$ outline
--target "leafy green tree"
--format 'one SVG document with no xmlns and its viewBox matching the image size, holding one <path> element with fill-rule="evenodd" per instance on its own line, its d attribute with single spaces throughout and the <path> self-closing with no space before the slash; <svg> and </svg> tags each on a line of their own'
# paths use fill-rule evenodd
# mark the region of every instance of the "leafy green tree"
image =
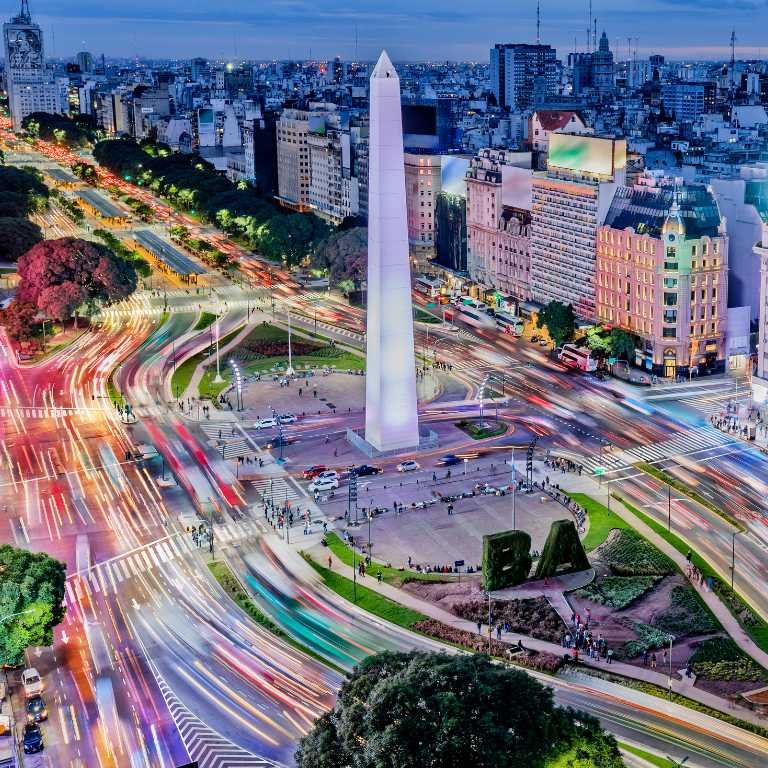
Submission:
<svg viewBox="0 0 768 768">
<path fill-rule="evenodd" d="M 50 646 L 53 641 L 53 629 L 64 617 L 65 565 L 44 553 L 35 553 L 3 544 L 0 548 L 0 617 L 12 617 L 0 622 L 0 664 L 16 665 L 22 661 L 25 650 L 31 646 Z"/>
<path fill-rule="evenodd" d="M 554 299 L 539 311 L 537 317 L 537 324 L 539 328 L 545 328 L 557 347 L 573 339 L 575 331 L 575 316 L 572 305 L 565 305 Z"/>
<path fill-rule="evenodd" d="M 587 346 L 594 352 L 597 357 L 607 357 L 611 350 L 610 337 L 605 336 L 602 327 L 592 327 L 586 333 L 586 338 Z"/>
<path fill-rule="evenodd" d="M 43 239 L 42 232 L 38 226 L 24 218 L 6 217 L 0 217 L 0 260 L 14 262 L 34 245 Z"/>
<path fill-rule="evenodd" d="M 632 361 L 634 359 L 636 344 L 636 339 L 631 333 L 615 327 L 611 332 L 610 339 L 611 352 L 614 357 L 620 360 Z"/>
<path fill-rule="evenodd" d="M 542 768 L 548 760 L 567 752 L 571 745 L 584 740 L 608 740 L 593 717 L 554 706 L 552 691 L 524 672 L 494 664 L 484 655 L 465 656 L 416 652 L 410 653 L 383 653 L 363 660 L 342 687 L 334 710 L 319 719 L 314 728 L 301 742 L 295 757 L 298 768 L 423 768 L 427 766 L 450 768 Z M 594 764 L 600 768 L 619 768 L 623 765 L 617 750 L 614 759 Z"/>
</svg>

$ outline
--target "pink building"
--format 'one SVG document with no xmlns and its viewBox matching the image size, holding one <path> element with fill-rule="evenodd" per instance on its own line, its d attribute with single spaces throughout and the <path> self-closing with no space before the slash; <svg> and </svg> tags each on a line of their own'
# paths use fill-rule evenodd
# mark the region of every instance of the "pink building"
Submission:
<svg viewBox="0 0 768 768">
<path fill-rule="evenodd" d="M 508 165 L 505 150 L 487 149 L 480 152 L 471 162 L 466 178 L 467 260 L 471 280 L 522 300 L 530 300 L 530 239 L 532 174 L 530 170 Z"/>
<path fill-rule="evenodd" d="M 405 153 L 406 200 L 409 243 L 412 255 L 416 257 L 428 257 L 433 254 L 435 242 L 435 206 L 437 197 L 441 190 L 441 159 L 439 155 Z"/>
<path fill-rule="evenodd" d="M 668 377 L 724 370 L 727 309 L 728 242 L 716 202 L 710 191 L 700 185 L 674 189 L 670 187 L 653 189 L 619 187 L 604 224 L 598 231 L 596 283 L 597 313 L 602 323 L 623 329 L 637 336 L 636 363 L 657 374 Z"/>
</svg>

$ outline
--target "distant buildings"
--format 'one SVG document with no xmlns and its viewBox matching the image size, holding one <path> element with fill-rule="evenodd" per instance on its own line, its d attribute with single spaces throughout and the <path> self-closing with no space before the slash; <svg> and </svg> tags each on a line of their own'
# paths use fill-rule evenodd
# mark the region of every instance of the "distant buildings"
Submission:
<svg viewBox="0 0 768 768">
<path fill-rule="evenodd" d="M 662 85 L 661 98 L 666 113 L 673 116 L 675 120 L 682 122 L 693 122 L 701 115 L 716 112 L 716 85 L 712 82 L 672 82 Z"/>
<path fill-rule="evenodd" d="M 604 30 L 599 42 L 599 46 L 597 50 L 589 52 L 578 52 L 569 54 L 568 62 L 572 71 L 572 93 L 576 96 L 582 96 L 586 94 L 593 94 L 600 99 L 604 99 L 612 95 L 615 89 L 614 57 L 610 50 L 607 36 Z"/>
<path fill-rule="evenodd" d="M 559 75 L 555 49 L 548 45 L 514 44 L 496 44 L 490 51 L 490 87 L 496 99 L 498 106 L 514 110 L 530 108 L 542 102 L 557 91 Z"/>
<path fill-rule="evenodd" d="M 3 35 L 6 65 L 5 73 L 11 118 L 14 130 L 21 130 L 23 118 L 34 112 L 67 113 L 66 89 L 63 95 L 59 86 L 45 69 L 43 35 L 40 26 L 32 21 L 27 0 L 22 0 L 19 14 L 3 25 Z"/>
<path fill-rule="evenodd" d="M 602 225 L 617 186 L 625 182 L 626 140 L 553 133 L 551 137 L 547 172 L 534 176 L 532 199 L 531 258 L 531 289 L 534 300 L 544 303 L 554 300 L 573 305 L 577 316 L 590 320 L 596 316 L 595 292 L 596 252 L 597 229 Z"/>
<path fill-rule="evenodd" d="M 725 367 L 725 347 L 727 312 L 728 240 L 715 199 L 710 191 L 701 186 L 667 187 L 660 188 L 619 188 L 598 235 L 597 262 L 597 315 L 601 322 L 627 330 L 640 338 L 642 345 L 636 352 L 636 363 L 660 376 L 671 377 L 682 374 L 722 372 Z"/>
<path fill-rule="evenodd" d="M 318 112 L 314 114 L 304 110 L 286 109 L 281 115 L 276 127 L 278 180 L 278 197 L 283 203 L 300 211 L 310 210 L 310 193 L 311 175 L 308 137 L 311 119 L 313 125 L 324 125 L 324 114 Z"/>
</svg>

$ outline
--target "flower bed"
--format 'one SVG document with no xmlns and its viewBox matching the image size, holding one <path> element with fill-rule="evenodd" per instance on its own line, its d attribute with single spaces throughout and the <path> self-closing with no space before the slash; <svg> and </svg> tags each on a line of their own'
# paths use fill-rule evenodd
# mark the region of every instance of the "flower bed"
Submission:
<svg viewBox="0 0 768 768">
<path fill-rule="evenodd" d="M 561 619 L 544 597 L 507 600 L 492 600 L 491 611 L 495 623 L 509 623 L 511 631 L 551 642 L 559 642 L 565 628 Z M 488 605 L 486 601 L 473 600 L 454 604 L 452 610 L 455 614 L 470 621 L 487 621 L 488 613 Z"/>
<path fill-rule="evenodd" d="M 675 586 L 670 593 L 670 607 L 662 613 L 656 616 L 653 621 L 654 626 L 677 637 L 695 634 L 702 634 L 720 629 L 720 624 L 711 612 L 705 606 L 693 588 L 689 586 Z"/>
<path fill-rule="evenodd" d="M 411 628 L 433 638 L 472 650 L 479 653 L 489 653 L 489 642 L 487 634 L 482 635 L 456 628 L 434 619 L 428 619 L 415 623 Z M 551 653 L 529 650 L 518 651 L 517 647 L 491 638 L 490 645 L 491 655 L 508 659 L 521 666 L 545 672 L 556 673 L 564 664 L 563 658 Z"/>
<path fill-rule="evenodd" d="M 768 673 L 741 650 L 732 639 L 724 637 L 714 637 L 706 640 L 699 645 L 692 655 L 690 661 L 697 676 L 712 680 L 768 682 Z"/>
<path fill-rule="evenodd" d="M 599 552 L 600 559 L 607 564 L 613 574 L 619 576 L 628 576 L 649 575 L 662 576 L 675 572 L 674 563 L 635 531 L 623 529 L 614 531 L 605 544 L 600 547 Z"/>
<path fill-rule="evenodd" d="M 619 610 L 624 609 L 655 586 L 659 580 L 658 576 L 606 576 L 600 577 L 590 584 L 573 592 L 576 597 L 584 599 Z"/>
</svg>

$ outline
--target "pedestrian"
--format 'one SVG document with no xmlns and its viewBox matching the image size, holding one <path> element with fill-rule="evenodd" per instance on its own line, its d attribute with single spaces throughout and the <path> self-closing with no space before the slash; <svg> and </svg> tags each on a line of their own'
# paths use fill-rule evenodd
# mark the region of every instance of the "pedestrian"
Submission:
<svg viewBox="0 0 768 768">
<path fill-rule="evenodd" d="M 329 555 L 328 560 L 328 566 L 329 570 L 332 569 L 332 556 Z"/>
<path fill-rule="evenodd" d="M 477 628 L 478 634 L 482 634 L 482 626 L 481 621 L 478 620 L 476 624 Z"/>
<path fill-rule="evenodd" d="M 607 663 L 610 665 L 612 663 L 613 653 L 613 649 L 609 648 L 607 651 L 606 655 L 607 659 Z"/>
<path fill-rule="evenodd" d="M 649 653 L 647 649 L 643 652 L 643 666 L 648 666 L 649 657 Z"/>
<path fill-rule="evenodd" d="M 382 581 L 382 572 L 380 571 L 378 571 L 377 575 L 377 579 L 378 583 L 381 583 Z"/>
<path fill-rule="evenodd" d="M 657 658 L 656 653 L 651 654 L 650 667 L 652 669 L 656 669 L 657 665 Z"/>
<path fill-rule="evenodd" d="M 496 630 L 497 640 L 501 639 L 502 628 L 501 624 L 497 624 Z"/>
</svg>

